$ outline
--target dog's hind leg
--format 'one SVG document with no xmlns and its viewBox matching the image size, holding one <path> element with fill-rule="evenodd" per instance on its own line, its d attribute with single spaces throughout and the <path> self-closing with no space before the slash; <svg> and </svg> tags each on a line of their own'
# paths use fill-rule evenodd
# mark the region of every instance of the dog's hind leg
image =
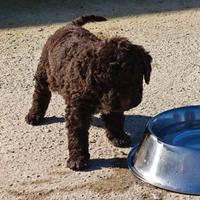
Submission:
<svg viewBox="0 0 200 200">
<path fill-rule="evenodd" d="M 102 114 L 102 120 L 104 121 L 105 125 L 106 133 L 108 138 L 114 146 L 119 147 L 130 147 L 131 145 L 131 140 L 129 136 L 124 132 L 124 114 L 122 113 L 112 112 L 108 114 Z"/>
<path fill-rule="evenodd" d="M 27 123 L 32 125 L 36 125 L 40 124 L 44 116 L 49 104 L 51 97 L 51 93 L 48 86 L 46 70 L 45 69 L 45 65 L 48 65 L 48 61 L 45 59 L 40 59 L 35 76 L 35 88 L 33 96 L 32 106 L 27 115 L 26 118 L 25 117 Z"/>
</svg>

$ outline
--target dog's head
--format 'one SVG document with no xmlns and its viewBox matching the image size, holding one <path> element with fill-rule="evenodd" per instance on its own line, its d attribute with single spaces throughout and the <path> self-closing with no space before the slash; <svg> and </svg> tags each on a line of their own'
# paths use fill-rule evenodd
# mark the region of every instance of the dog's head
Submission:
<svg viewBox="0 0 200 200">
<path fill-rule="evenodd" d="M 150 80 L 151 68 L 152 57 L 145 50 L 142 46 L 134 45 L 125 38 L 114 38 L 109 41 L 105 41 L 99 49 L 98 54 L 97 63 L 97 67 L 94 73 L 94 79 L 97 84 L 101 87 L 102 93 L 100 101 L 101 105 L 103 111 L 112 112 L 118 112 L 127 110 L 136 106 L 140 103 L 142 99 L 143 85 L 143 78 L 148 85 Z"/>
</svg>

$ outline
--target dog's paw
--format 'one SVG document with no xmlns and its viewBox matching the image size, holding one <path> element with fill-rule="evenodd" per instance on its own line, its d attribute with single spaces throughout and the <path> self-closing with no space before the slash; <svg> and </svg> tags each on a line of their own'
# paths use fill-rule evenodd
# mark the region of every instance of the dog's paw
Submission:
<svg viewBox="0 0 200 200">
<path fill-rule="evenodd" d="M 113 145 L 117 147 L 121 147 L 126 148 L 131 147 L 131 138 L 127 135 L 126 134 L 123 138 L 119 138 L 113 137 L 115 138 L 110 139 L 110 141 Z"/>
<path fill-rule="evenodd" d="M 84 158 L 84 157 L 81 156 L 81 157 L 75 159 L 69 158 L 67 162 L 67 167 L 71 169 L 76 171 L 85 169 L 88 165 L 89 160 Z"/>
<path fill-rule="evenodd" d="M 40 115 L 33 113 L 31 113 L 31 112 L 27 114 L 25 118 L 25 120 L 28 124 L 33 125 L 37 125 L 41 124 L 43 117 L 40 116 Z"/>
</svg>

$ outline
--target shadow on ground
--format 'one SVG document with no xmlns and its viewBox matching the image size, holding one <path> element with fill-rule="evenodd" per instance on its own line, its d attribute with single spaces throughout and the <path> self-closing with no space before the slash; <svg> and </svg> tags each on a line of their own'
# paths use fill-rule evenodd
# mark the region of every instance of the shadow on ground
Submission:
<svg viewBox="0 0 200 200">
<path fill-rule="evenodd" d="M 49 25 L 53 23 L 57 23 L 66 22 L 70 21 L 77 16 L 90 13 L 101 15 L 110 18 L 144 14 L 151 13 L 155 13 L 175 11 L 198 8 L 200 7 L 200 0 L 173 0 L 175 1 L 167 0 L 106 0 L 45 0 L 41 1 L 37 0 L 32 0 L 28 1 L 24 0 L 8 0 L 6 1 L 1 1 L 0 6 L 0 29 L 4 28 L 23 27 L 41 25 Z"/>
<path fill-rule="evenodd" d="M 111 158 L 109 159 L 91 159 L 90 161 L 89 168 L 85 169 L 85 171 L 90 171 L 99 170 L 103 168 L 125 168 L 123 169 L 127 168 L 127 158 Z"/>
<path fill-rule="evenodd" d="M 148 122 L 151 118 L 150 116 L 138 115 L 125 115 L 125 122 L 124 129 L 126 132 L 126 133 L 130 135 L 132 139 L 132 146 L 133 148 L 136 144 L 140 143 L 144 135 L 144 131 Z M 121 158 L 101 159 L 94 159 L 90 161 L 90 168 L 87 170 L 97 170 L 103 168 L 127 168 L 127 154 L 125 158 Z M 92 125 L 101 128 L 103 128 L 103 123 L 100 118 L 94 117 L 92 119 Z"/>
<path fill-rule="evenodd" d="M 145 128 L 147 123 L 150 119 L 151 118 L 150 116 L 138 115 L 125 115 L 125 122 L 124 129 L 127 134 L 131 136 L 132 140 L 132 146 L 134 146 L 140 142 L 140 141 L 143 137 Z M 101 128 L 103 128 L 103 123 L 100 118 L 94 117 L 92 119 L 92 125 Z"/>
<path fill-rule="evenodd" d="M 151 118 L 150 116 L 138 115 L 125 115 L 125 122 L 124 129 L 126 133 L 130 135 L 132 139 L 132 147 L 139 143 L 142 139 L 144 135 L 144 131 L 147 123 Z M 90 167 L 85 171 L 89 171 L 98 170 L 104 168 L 127 168 L 127 154 L 125 158 L 120 158 L 100 159 L 94 159 L 90 160 Z M 64 117 L 60 117 L 52 116 L 53 117 L 48 117 L 44 119 L 43 125 L 53 124 L 54 123 L 64 123 Z M 92 118 L 91 125 L 99 128 L 103 128 L 104 126 L 102 120 L 98 117 L 93 116 Z"/>
<path fill-rule="evenodd" d="M 64 123 L 65 122 L 64 117 L 59 117 L 53 116 L 51 117 L 45 117 L 43 123 L 42 121 L 42 125 L 47 125 L 57 123 Z"/>
<path fill-rule="evenodd" d="M 143 136 L 145 128 L 147 123 L 151 117 L 150 116 L 138 115 L 125 115 L 125 122 L 124 129 L 126 133 L 132 137 L 132 146 L 133 146 L 139 142 Z M 48 117 L 44 119 L 43 125 L 47 125 L 55 123 L 64 123 L 64 121 L 65 121 L 63 117 L 59 117 L 53 116 L 52 117 Z M 93 116 L 92 118 L 91 125 L 95 126 L 96 127 L 103 128 L 104 126 L 104 125 L 101 119 L 97 117 Z"/>
</svg>

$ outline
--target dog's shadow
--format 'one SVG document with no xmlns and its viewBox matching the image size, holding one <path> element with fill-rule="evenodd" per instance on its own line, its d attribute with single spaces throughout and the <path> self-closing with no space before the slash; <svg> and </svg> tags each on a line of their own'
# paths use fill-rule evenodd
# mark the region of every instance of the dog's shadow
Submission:
<svg viewBox="0 0 200 200">
<path fill-rule="evenodd" d="M 138 115 L 125 115 L 125 120 L 124 129 L 127 134 L 131 136 L 132 140 L 132 146 L 134 146 L 140 142 L 140 141 L 143 137 L 145 128 L 147 123 L 150 119 L 151 118 L 150 116 Z M 92 125 L 103 129 L 104 125 L 100 118 L 96 117 L 93 117 L 92 120 Z"/>
<path fill-rule="evenodd" d="M 151 117 L 150 116 L 138 115 L 125 115 L 125 122 L 124 129 L 127 134 L 131 136 L 132 140 L 132 147 L 135 143 L 136 145 L 143 136 L 144 130 L 146 126 L 147 123 Z M 65 122 L 64 117 L 59 117 L 54 116 L 50 117 L 46 117 L 43 122 L 42 125 L 47 125 L 57 123 L 63 123 Z M 104 128 L 104 125 L 101 119 L 97 117 L 93 116 L 91 121 L 91 125 L 96 127 L 103 128 Z"/>
<path fill-rule="evenodd" d="M 42 125 L 47 125 L 57 123 L 64 123 L 65 121 L 64 117 L 59 117 L 53 116 L 51 117 L 45 117 L 43 123 L 42 121 Z"/>
<path fill-rule="evenodd" d="M 125 122 L 124 129 L 127 134 L 131 136 L 132 142 L 132 147 L 139 143 L 142 139 L 144 135 L 144 131 L 147 123 L 151 118 L 150 116 L 138 115 L 125 115 Z M 119 158 L 99 159 L 91 159 L 90 162 L 90 167 L 85 171 L 91 171 L 100 169 L 105 168 L 127 168 L 127 159 L 126 157 L 124 158 Z M 49 117 L 44 120 L 43 124 L 46 125 L 56 123 L 61 123 L 65 122 L 63 117 L 59 117 L 53 116 L 54 117 Z M 101 119 L 95 116 L 92 117 L 91 125 L 97 127 L 102 128 L 105 126 L 104 125 Z"/>
<path fill-rule="evenodd" d="M 105 168 L 124 168 L 124 169 L 128 168 L 127 163 L 127 159 L 125 158 L 121 158 L 115 157 L 117 158 L 113 158 L 103 159 L 104 158 L 98 159 L 92 159 L 90 160 L 90 164 L 88 168 L 83 171 L 87 172 L 97 170 L 99 170 Z"/>
<path fill-rule="evenodd" d="M 127 134 L 131 136 L 132 142 L 132 147 L 139 143 L 142 139 L 144 135 L 144 131 L 147 123 L 151 118 L 150 116 L 136 115 L 125 115 L 125 122 L 124 129 Z M 119 158 L 101 159 L 93 159 L 91 160 L 91 164 L 87 171 L 91 171 L 100 169 L 105 168 L 127 168 L 127 156 L 123 158 Z M 94 117 L 92 119 L 92 125 L 98 127 L 102 128 L 105 126 L 104 125 L 100 118 Z"/>
</svg>

